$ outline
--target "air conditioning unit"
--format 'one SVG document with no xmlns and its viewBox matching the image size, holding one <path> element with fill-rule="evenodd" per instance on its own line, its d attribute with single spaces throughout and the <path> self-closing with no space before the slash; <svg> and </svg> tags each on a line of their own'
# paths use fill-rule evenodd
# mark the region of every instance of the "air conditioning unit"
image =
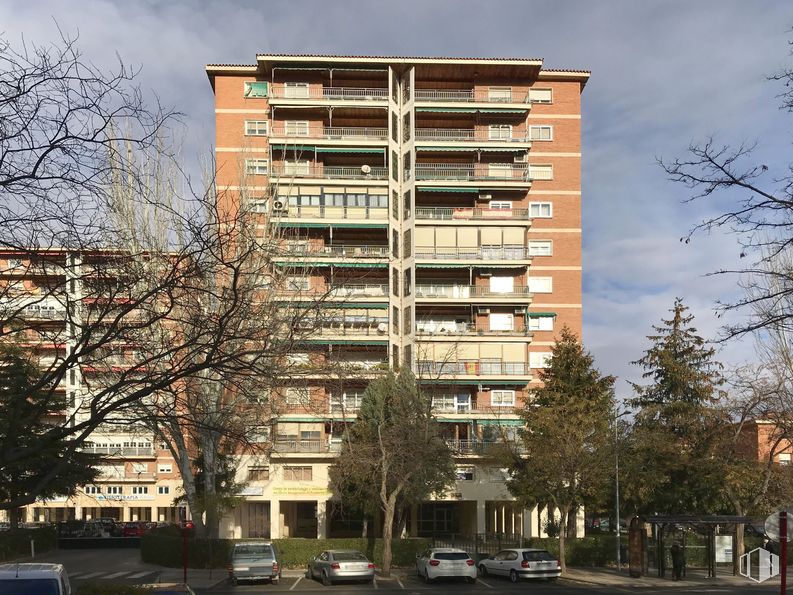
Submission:
<svg viewBox="0 0 793 595">
<path fill-rule="evenodd" d="M 379 323 L 377 329 L 379 333 L 386 333 L 388 330 L 388 325 L 385 323 Z"/>
<path fill-rule="evenodd" d="M 480 307 L 479 309 L 478 307 L 478 313 L 481 314 L 490 314 L 490 308 L 484 308 Z"/>
<path fill-rule="evenodd" d="M 361 171 L 362 173 L 367 175 L 371 173 L 371 168 L 369 165 L 365 164 L 361 166 Z"/>
<path fill-rule="evenodd" d="M 520 308 L 515 308 L 514 311 L 515 314 L 523 314 L 525 313 L 524 309 Z"/>
<path fill-rule="evenodd" d="M 492 276 L 492 273 L 490 272 L 481 272 L 480 275 L 480 277 L 488 278 Z"/>
<path fill-rule="evenodd" d="M 479 194 L 478 198 L 480 199 L 478 200 L 491 200 L 492 198 L 492 194 Z"/>
<path fill-rule="evenodd" d="M 278 199 L 277 199 L 273 201 L 273 210 L 275 211 L 279 211 L 284 212 L 288 210 L 288 206 L 286 202 L 282 200 Z"/>
<path fill-rule="evenodd" d="M 514 163 L 528 163 L 528 153 L 523 154 L 515 156 L 514 159 Z"/>
</svg>

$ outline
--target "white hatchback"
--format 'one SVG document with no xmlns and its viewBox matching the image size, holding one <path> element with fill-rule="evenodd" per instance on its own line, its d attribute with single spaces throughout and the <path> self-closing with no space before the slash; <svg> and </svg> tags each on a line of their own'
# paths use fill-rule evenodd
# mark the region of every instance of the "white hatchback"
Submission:
<svg viewBox="0 0 793 595">
<path fill-rule="evenodd" d="M 489 575 L 506 576 L 514 583 L 521 578 L 545 578 L 553 581 L 561 575 L 561 567 L 559 561 L 546 550 L 525 548 L 503 550 L 492 556 L 480 561 L 479 566 L 479 575 L 485 577 Z"/>
<path fill-rule="evenodd" d="M 471 583 L 477 582 L 477 569 L 474 561 L 465 550 L 449 548 L 431 548 L 416 556 L 416 570 L 418 576 L 428 582 L 441 578 L 460 577 Z"/>
<path fill-rule="evenodd" d="M 63 565 L 47 563 L 19 563 L 0 565 L 0 592 L 4 595 L 71 595 L 71 589 L 66 571 Z"/>
</svg>

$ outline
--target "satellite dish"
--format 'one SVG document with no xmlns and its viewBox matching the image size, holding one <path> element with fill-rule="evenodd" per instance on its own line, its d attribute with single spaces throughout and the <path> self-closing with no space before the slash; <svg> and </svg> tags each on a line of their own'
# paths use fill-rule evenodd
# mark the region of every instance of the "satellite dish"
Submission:
<svg viewBox="0 0 793 595">
<path fill-rule="evenodd" d="M 365 164 L 361 166 L 361 169 L 362 173 L 367 174 L 368 174 L 371 172 L 371 168 L 369 165 Z"/>
<path fill-rule="evenodd" d="M 387 324 L 385 323 L 379 323 L 377 328 L 378 332 L 383 333 L 387 332 L 388 328 Z"/>
</svg>

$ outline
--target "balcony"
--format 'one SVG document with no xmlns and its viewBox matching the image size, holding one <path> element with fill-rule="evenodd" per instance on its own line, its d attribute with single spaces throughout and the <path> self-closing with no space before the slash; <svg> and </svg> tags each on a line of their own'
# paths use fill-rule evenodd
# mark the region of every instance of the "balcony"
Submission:
<svg viewBox="0 0 793 595">
<path fill-rule="evenodd" d="M 388 222 L 388 208 L 351 206 L 319 206 L 285 205 L 284 209 L 275 212 L 275 216 L 281 219 L 292 219 L 309 220 L 313 219 L 330 220 L 343 220 L 347 221 L 356 220 Z"/>
<path fill-rule="evenodd" d="M 470 322 L 462 323 L 450 323 L 443 325 L 434 324 L 430 326 L 423 326 L 421 321 L 417 321 L 416 335 L 423 338 L 442 338 L 451 336 L 470 337 L 494 337 L 501 338 L 516 337 L 527 338 L 532 336 L 532 332 L 527 329 L 491 329 L 488 324 L 479 324 Z"/>
<path fill-rule="evenodd" d="M 81 448 L 82 452 L 93 454 L 107 455 L 113 457 L 146 458 L 153 458 L 157 455 L 152 447 L 146 447 L 96 446 L 85 446 Z"/>
<path fill-rule="evenodd" d="M 314 257 L 337 258 L 372 259 L 382 259 L 388 257 L 388 246 L 368 245 L 357 245 L 353 246 L 337 245 L 314 246 L 309 244 L 288 244 L 285 248 L 284 255 L 291 257 L 299 256 Z"/>
<path fill-rule="evenodd" d="M 345 180 L 384 181 L 388 179 L 388 171 L 386 167 L 378 167 L 365 165 L 361 166 L 325 166 L 321 164 L 306 164 L 302 163 L 290 164 L 277 163 L 272 166 L 270 176 L 293 178 L 311 178 L 327 180 Z"/>
<path fill-rule="evenodd" d="M 332 414 L 352 414 L 356 415 L 362 404 L 363 397 L 362 394 L 356 394 L 354 395 L 346 395 L 340 399 L 332 396 L 331 397 L 329 405 L 329 412 Z"/>
<path fill-rule="evenodd" d="M 292 128 L 277 126 L 274 125 L 270 133 L 271 141 L 274 137 L 295 138 L 302 138 L 332 140 L 351 141 L 387 141 L 388 137 L 388 128 L 354 127 L 309 127 L 308 129 Z"/>
<path fill-rule="evenodd" d="M 423 379 L 445 376 L 526 376 L 530 375 L 530 368 L 528 362 L 512 362 L 477 360 L 467 360 L 447 362 L 424 361 L 417 361 L 417 374 Z"/>
<path fill-rule="evenodd" d="M 492 131 L 488 129 L 463 129 L 441 128 L 417 128 L 415 131 L 415 138 L 417 142 L 423 141 L 442 142 L 485 142 L 528 143 L 531 141 L 525 136 L 520 136 L 514 135 L 500 131 Z"/>
<path fill-rule="evenodd" d="M 525 451 L 521 444 L 513 442 L 507 443 L 500 441 L 464 440 L 459 440 L 447 439 L 446 444 L 455 454 L 464 455 L 481 455 L 507 448 L 520 453 Z"/>
<path fill-rule="evenodd" d="M 320 439 L 311 439 L 303 440 L 299 439 L 291 440 L 283 440 L 279 439 L 272 443 L 272 451 L 275 453 L 324 453 L 339 452 L 341 444 Z"/>
<path fill-rule="evenodd" d="M 331 285 L 327 296 L 331 298 L 342 299 L 364 297 L 388 297 L 388 283 L 381 284 L 353 284 Z"/>
<path fill-rule="evenodd" d="M 415 89 L 415 102 L 482 103 L 507 104 L 521 103 L 525 103 L 528 109 L 528 93 L 518 93 L 511 90 L 499 90 L 499 92 L 494 92 L 488 89 Z"/>
<path fill-rule="evenodd" d="M 528 209 L 501 209 L 470 207 L 415 207 L 415 219 L 420 220 L 445 221 L 465 221 L 469 220 L 478 221 L 501 221 L 508 220 L 529 221 L 531 220 Z"/>
<path fill-rule="evenodd" d="M 415 294 L 416 298 L 449 300 L 480 298 L 499 300 L 506 300 L 513 298 L 531 299 L 533 295 L 526 286 L 513 287 L 511 291 L 497 291 L 491 290 L 489 286 L 453 285 L 429 284 L 417 284 L 415 287 Z"/>
<path fill-rule="evenodd" d="M 327 103 L 342 102 L 361 102 L 388 103 L 388 88 L 333 87 L 321 87 L 317 85 L 293 86 L 286 86 L 282 84 L 273 84 L 270 91 L 270 103 L 294 103 L 299 104 L 306 101 Z"/>
<path fill-rule="evenodd" d="M 416 181 L 497 181 L 530 183 L 528 164 L 462 163 L 416 163 L 413 174 Z"/>
<path fill-rule="evenodd" d="M 462 247 L 416 246 L 415 251 L 415 257 L 418 261 L 422 259 L 443 260 L 480 260 L 485 261 L 506 260 L 530 260 L 529 249 L 523 246 L 483 247 Z"/>
</svg>

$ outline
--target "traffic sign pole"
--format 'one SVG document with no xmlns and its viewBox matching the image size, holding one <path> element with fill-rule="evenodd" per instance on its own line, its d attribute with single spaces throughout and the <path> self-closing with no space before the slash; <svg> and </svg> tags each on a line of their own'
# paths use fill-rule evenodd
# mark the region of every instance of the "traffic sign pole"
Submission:
<svg viewBox="0 0 793 595">
<path fill-rule="evenodd" d="M 788 514 L 786 510 L 782 510 L 779 514 L 780 538 L 780 562 L 781 586 L 780 591 L 781 595 L 785 595 L 786 591 L 787 566 L 788 556 Z"/>
</svg>

